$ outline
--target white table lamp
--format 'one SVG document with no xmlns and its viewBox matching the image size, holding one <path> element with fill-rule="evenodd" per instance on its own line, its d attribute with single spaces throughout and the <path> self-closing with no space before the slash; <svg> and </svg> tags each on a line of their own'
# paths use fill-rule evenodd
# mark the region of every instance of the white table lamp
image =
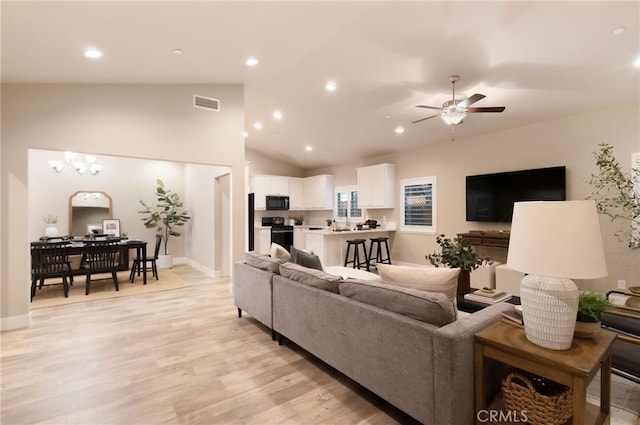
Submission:
<svg viewBox="0 0 640 425">
<path fill-rule="evenodd" d="M 510 268 L 528 274 L 522 279 L 520 292 L 526 336 L 529 341 L 537 345 L 554 350 L 565 350 L 571 347 L 576 320 L 579 292 L 571 278 L 582 279 L 592 279 L 606 277 L 607 273 L 595 201 L 574 201 L 524 202 L 515 202 L 514 207 L 507 263 Z"/>
</svg>

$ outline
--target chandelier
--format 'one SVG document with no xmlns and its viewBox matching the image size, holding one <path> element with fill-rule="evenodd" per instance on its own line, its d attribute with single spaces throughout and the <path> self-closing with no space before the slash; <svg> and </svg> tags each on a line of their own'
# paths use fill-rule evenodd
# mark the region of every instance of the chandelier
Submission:
<svg viewBox="0 0 640 425">
<path fill-rule="evenodd" d="M 87 173 L 94 175 L 98 174 L 104 167 L 100 164 L 96 163 L 96 157 L 67 151 L 64 153 L 65 157 L 65 161 L 55 160 L 49 160 L 48 163 L 58 174 L 73 169 L 79 174 L 83 175 Z"/>
</svg>

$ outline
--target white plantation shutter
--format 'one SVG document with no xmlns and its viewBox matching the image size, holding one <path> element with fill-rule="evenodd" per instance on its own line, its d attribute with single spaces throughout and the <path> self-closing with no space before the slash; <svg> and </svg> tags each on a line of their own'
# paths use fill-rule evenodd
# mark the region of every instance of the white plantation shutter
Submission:
<svg viewBox="0 0 640 425">
<path fill-rule="evenodd" d="M 402 206 L 402 216 L 401 229 L 407 231 L 435 233 L 435 177 L 424 177 L 426 178 L 408 179 L 401 180 Z"/>
</svg>

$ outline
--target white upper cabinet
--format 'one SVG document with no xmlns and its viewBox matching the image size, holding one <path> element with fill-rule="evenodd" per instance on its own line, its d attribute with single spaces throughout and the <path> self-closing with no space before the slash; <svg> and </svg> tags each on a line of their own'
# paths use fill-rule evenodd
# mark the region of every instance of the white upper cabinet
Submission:
<svg viewBox="0 0 640 425">
<path fill-rule="evenodd" d="M 289 177 L 289 186 L 290 206 L 290 210 L 305 210 L 304 183 L 304 178 L 294 177 Z"/>
<path fill-rule="evenodd" d="M 318 210 L 332 210 L 334 206 L 333 198 L 334 192 L 334 184 L 333 175 L 319 175 L 316 176 L 304 178 L 304 203 L 305 209 L 309 210 L 313 209 Z"/>
<path fill-rule="evenodd" d="M 385 163 L 366 167 L 357 168 L 358 194 L 358 206 L 361 208 L 395 208 L 394 200 L 395 168 L 394 164 Z"/>
<path fill-rule="evenodd" d="M 281 176 L 258 175 L 253 177 L 252 182 L 252 189 L 255 195 L 255 210 L 262 210 L 266 209 L 266 196 L 270 195 L 289 196 L 289 177 Z"/>
</svg>

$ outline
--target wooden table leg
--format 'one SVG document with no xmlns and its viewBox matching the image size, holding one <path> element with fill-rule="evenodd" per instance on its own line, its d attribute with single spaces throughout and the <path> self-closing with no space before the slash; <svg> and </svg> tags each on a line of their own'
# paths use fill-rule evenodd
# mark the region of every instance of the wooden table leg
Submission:
<svg viewBox="0 0 640 425">
<path fill-rule="evenodd" d="M 573 393 L 574 404 L 573 421 L 573 425 L 582 425 L 585 423 L 586 409 L 586 389 L 587 384 L 585 378 L 578 376 L 574 376 Z"/>
<path fill-rule="evenodd" d="M 606 414 L 610 414 L 611 410 L 610 408 L 611 404 L 611 354 L 602 362 L 601 369 L 601 384 L 600 407 L 600 411 Z"/>
</svg>

